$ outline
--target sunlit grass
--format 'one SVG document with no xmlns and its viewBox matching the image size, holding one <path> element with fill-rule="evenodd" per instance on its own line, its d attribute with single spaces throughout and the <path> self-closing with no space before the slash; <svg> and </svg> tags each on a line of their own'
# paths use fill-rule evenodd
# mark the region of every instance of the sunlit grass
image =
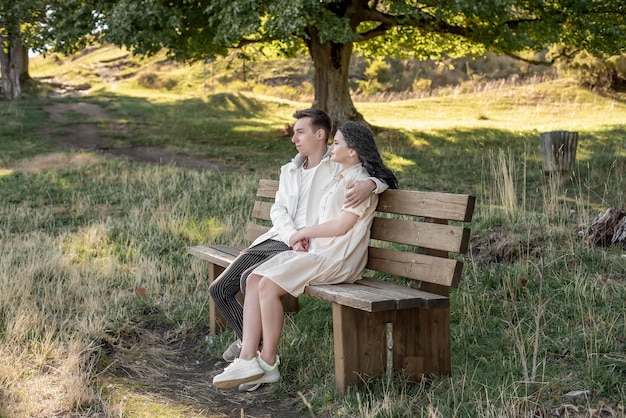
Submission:
<svg viewBox="0 0 626 418">
<path fill-rule="evenodd" d="M 397 155 L 388 152 L 383 154 L 383 158 L 386 165 L 392 170 L 399 173 L 404 171 L 408 167 L 414 166 L 416 163 L 413 161 L 406 159 L 401 156 Z"/>
<path fill-rule="evenodd" d="M 150 393 L 140 386 L 130 384 L 126 379 L 115 379 L 106 382 L 105 386 L 109 401 L 112 404 L 111 411 L 112 416 L 133 417 L 162 417 L 175 418 L 212 417 L 219 418 L 220 414 L 213 414 L 209 411 L 188 405 L 193 402 L 178 402 L 167 397 Z"/>
<path fill-rule="evenodd" d="M 361 103 L 357 105 L 368 121 L 377 126 L 399 128 L 423 131 L 460 128 L 485 129 L 504 129 L 512 131 L 534 131 L 541 132 L 554 130 L 587 131 L 614 125 L 623 125 L 624 121 L 623 116 L 626 111 L 626 104 L 613 98 L 605 97 L 579 89 L 565 79 L 549 82 L 476 93 L 459 93 L 448 96 L 392 102 L 382 106 L 378 103 Z"/>
</svg>

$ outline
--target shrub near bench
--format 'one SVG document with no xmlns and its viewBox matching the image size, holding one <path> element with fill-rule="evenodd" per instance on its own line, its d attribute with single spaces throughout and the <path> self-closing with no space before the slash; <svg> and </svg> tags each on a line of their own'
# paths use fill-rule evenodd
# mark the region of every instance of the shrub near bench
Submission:
<svg viewBox="0 0 626 418">
<path fill-rule="evenodd" d="M 463 224 L 471 222 L 475 200 L 472 195 L 402 190 L 388 190 L 381 194 L 372 226 L 368 259 L 364 278 L 353 284 L 322 285 L 308 286 L 304 294 L 332 302 L 336 385 L 339 393 L 344 393 L 347 386 L 369 378 L 403 370 L 414 380 L 426 375 L 447 375 L 451 374 L 450 353 L 450 312 L 449 289 L 458 286 L 463 266 L 458 256 L 467 253 L 471 230 Z M 269 214 L 273 199 L 278 188 L 278 181 L 261 179 L 259 183 L 251 221 L 247 229 L 247 238 L 251 241 L 269 228 Z M 211 245 L 189 247 L 189 253 L 209 262 L 209 282 L 214 281 L 244 247 Z M 370 277 L 377 272 L 409 279 L 410 287 Z M 211 334 L 217 332 L 219 319 L 213 303 L 210 307 Z M 287 295 L 283 300 L 286 311 L 297 311 L 297 299 Z"/>
</svg>

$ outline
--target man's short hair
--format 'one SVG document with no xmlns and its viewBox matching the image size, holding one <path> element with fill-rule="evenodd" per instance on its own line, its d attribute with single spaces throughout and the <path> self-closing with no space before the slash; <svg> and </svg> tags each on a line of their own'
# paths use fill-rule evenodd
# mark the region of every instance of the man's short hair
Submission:
<svg viewBox="0 0 626 418">
<path fill-rule="evenodd" d="M 297 110 L 293 115 L 294 118 L 299 119 L 306 117 L 311 117 L 311 125 L 314 131 L 320 129 L 324 130 L 326 142 L 331 135 L 332 129 L 332 119 L 327 113 L 320 109 L 314 108 L 309 108 L 311 109 Z"/>
</svg>

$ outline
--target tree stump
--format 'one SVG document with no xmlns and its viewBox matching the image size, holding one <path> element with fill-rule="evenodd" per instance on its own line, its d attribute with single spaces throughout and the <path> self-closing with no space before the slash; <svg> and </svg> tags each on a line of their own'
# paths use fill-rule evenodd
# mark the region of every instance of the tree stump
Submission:
<svg viewBox="0 0 626 418">
<path fill-rule="evenodd" d="M 543 169 L 545 174 L 558 173 L 564 173 L 573 170 L 576 156 L 576 151 L 578 136 L 578 132 L 561 131 L 544 132 L 540 136 L 540 142 L 543 161 Z"/>
</svg>

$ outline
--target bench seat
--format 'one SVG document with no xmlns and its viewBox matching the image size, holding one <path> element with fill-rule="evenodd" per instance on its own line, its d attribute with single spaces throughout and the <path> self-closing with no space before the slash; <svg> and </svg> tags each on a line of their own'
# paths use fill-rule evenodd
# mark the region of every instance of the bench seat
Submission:
<svg viewBox="0 0 626 418">
<path fill-rule="evenodd" d="M 229 266 L 232 262 L 245 247 L 241 246 L 211 245 L 203 245 L 199 246 L 193 246 L 188 249 L 189 254 L 193 255 L 199 258 L 224 268 Z"/>
<path fill-rule="evenodd" d="M 449 298 L 447 297 L 407 287 L 368 278 L 364 278 L 352 284 L 316 285 L 305 287 L 305 294 L 331 302 L 369 312 L 415 308 L 419 307 L 430 308 L 449 306 Z"/>
</svg>

